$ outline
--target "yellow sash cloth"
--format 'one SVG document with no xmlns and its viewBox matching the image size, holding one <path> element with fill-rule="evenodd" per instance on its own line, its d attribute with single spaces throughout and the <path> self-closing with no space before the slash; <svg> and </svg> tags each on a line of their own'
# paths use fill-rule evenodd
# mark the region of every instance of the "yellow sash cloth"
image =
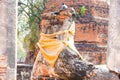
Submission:
<svg viewBox="0 0 120 80">
<path fill-rule="evenodd" d="M 67 46 L 71 48 L 75 51 L 77 52 L 77 53 L 80 57 L 82 60 L 82 56 L 78 53 L 80 52 L 76 51 L 76 49 L 74 49 L 73 45 L 70 45 L 67 40 L 68 38 L 69 40 L 69 36 L 67 34 L 75 35 L 74 34 L 74 32 L 71 28 L 71 26 L 69 30 L 60 31 L 52 34 L 46 34 L 42 33 L 40 34 L 41 38 L 40 38 L 38 46 L 39 46 L 40 50 L 40 52 L 48 63 L 49 63 L 51 67 L 54 67 L 55 63 L 58 58 L 59 55 L 66 45 Z M 58 39 L 53 38 L 56 37 L 61 34 L 66 35 L 65 38 L 66 39 L 62 41 Z"/>
<path fill-rule="evenodd" d="M 51 34 L 46 34 L 42 33 L 41 35 L 41 39 L 39 41 L 39 45 L 41 54 L 42 54 L 45 59 L 50 65 L 52 67 L 54 67 L 54 65 L 59 55 L 64 48 L 65 44 L 61 41 L 57 39 L 53 39 L 54 36 L 58 34 L 53 34 L 55 35 Z"/>
</svg>

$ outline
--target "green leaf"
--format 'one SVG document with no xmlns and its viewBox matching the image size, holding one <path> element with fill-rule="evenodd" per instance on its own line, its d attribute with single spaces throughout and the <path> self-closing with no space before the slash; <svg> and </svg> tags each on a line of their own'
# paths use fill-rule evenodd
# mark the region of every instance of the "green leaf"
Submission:
<svg viewBox="0 0 120 80">
<path fill-rule="evenodd" d="M 85 6 L 83 5 L 81 8 L 81 15 L 84 16 L 86 11 L 87 10 Z"/>
<path fill-rule="evenodd" d="M 18 38 L 18 42 L 19 42 L 21 43 L 17 45 L 20 50 L 18 48 L 18 53 L 21 54 L 22 54 L 30 50 L 34 50 L 35 49 L 35 45 L 38 41 L 39 37 L 38 34 L 39 36 L 39 24 L 41 20 L 40 14 L 41 15 L 45 7 L 45 3 L 47 3 L 47 0 L 19 0 L 18 5 L 18 28 L 17 26 L 18 34 L 17 32 Z M 21 49 L 20 47 L 22 47 L 22 51 Z M 20 56 L 22 55 L 17 55 Z M 24 52 L 23 50 L 24 48 Z"/>
</svg>

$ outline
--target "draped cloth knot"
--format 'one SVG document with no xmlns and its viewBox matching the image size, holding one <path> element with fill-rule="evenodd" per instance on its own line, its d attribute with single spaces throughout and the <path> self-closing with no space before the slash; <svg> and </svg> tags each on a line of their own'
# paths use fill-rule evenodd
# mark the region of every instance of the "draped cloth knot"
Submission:
<svg viewBox="0 0 120 80">
<path fill-rule="evenodd" d="M 54 34 L 49 34 L 41 33 L 40 35 L 40 39 L 38 43 L 39 49 L 40 47 L 40 52 L 43 56 L 47 62 L 48 62 L 51 67 L 54 67 L 55 63 L 58 58 L 59 54 L 62 52 L 66 45 L 67 46 L 71 48 L 78 53 L 79 56 L 79 52 L 77 52 L 77 50 L 73 47 L 74 43 L 72 45 L 70 39 L 70 34 L 72 37 L 75 33 L 76 32 L 72 29 L 72 25 L 71 25 L 68 30 L 65 30 L 53 33 Z M 62 35 L 61 34 L 65 37 L 64 38 L 63 40 L 56 39 L 55 37 L 59 36 L 57 35 Z"/>
<path fill-rule="evenodd" d="M 40 52 L 48 63 L 49 63 L 51 67 L 54 67 L 54 65 L 59 55 L 64 48 L 64 43 L 57 39 L 52 39 L 43 37 L 45 38 L 40 40 L 39 39 L 40 48 Z"/>
</svg>

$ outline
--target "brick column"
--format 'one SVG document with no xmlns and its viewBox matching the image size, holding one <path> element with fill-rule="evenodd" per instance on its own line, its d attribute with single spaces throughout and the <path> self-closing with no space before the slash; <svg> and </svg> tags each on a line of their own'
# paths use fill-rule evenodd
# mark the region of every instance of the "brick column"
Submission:
<svg viewBox="0 0 120 80">
<path fill-rule="evenodd" d="M 0 80 L 13 80 L 14 76 L 15 78 L 14 74 L 15 70 L 14 72 L 15 68 L 15 38 L 16 32 L 15 34 L 16 22 L 16 0 L 0 0 Z"/>
<path fill-rule="evenodd" d="M 107 65 L 109 69 L 118 73 L 120 73 L 120 0 L 109 0 L 111 1 L 110 8 L 110 15 L 109 13 L 110 19 L 109 18 L 110 22 L 109 20 L 108 34 L 108 48 L 107 61 Z"/>
</svg>

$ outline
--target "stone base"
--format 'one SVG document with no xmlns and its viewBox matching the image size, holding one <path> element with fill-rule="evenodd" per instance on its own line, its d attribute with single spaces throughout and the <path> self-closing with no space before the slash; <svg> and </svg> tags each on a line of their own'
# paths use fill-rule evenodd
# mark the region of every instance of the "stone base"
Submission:
<svg viewBox="0 0 120 80">
<path fill-rule="evenodd" d="M 92 77 L 89 79 L 87 80 L 120 80 L 118 76 L 115 74 L 110 72 L 106 66 L 107 65 L 99 65 L 95 67 L 97 68 L 95 72 L 96 72 L 96 76 Z"/>
</svg>

